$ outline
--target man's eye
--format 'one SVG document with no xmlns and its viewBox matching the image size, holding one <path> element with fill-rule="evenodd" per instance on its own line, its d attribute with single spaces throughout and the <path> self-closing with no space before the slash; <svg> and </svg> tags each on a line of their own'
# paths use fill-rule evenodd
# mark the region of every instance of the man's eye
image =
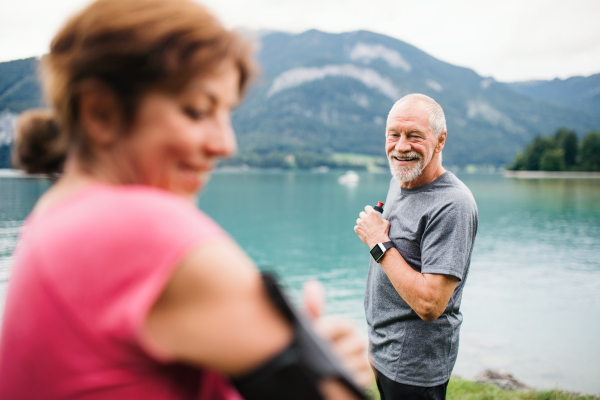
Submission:
<svg viewBox="0 0 600 400">
<path fill-rule="evenodd" d="M 191 107 L 184 107 L 183 112 L 189 117 L 193 120 L 199 120 L 205 117 L 207 114 L 206 112 L 195 109 Z"/>
</svg>

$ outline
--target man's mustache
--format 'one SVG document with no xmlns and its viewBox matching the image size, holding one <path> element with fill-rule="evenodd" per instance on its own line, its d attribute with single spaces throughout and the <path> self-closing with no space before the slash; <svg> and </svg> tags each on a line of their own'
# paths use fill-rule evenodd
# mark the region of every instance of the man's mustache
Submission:
<svg viewBox="0 0 600 400">
<path fill-rule="evenodd" d="M 388 154 L 388 158 L 392 158 L 393 157 L 401 159 L 415 159 L 420 160 L 424 157 L 421 154 L 415 151 L 404 152 L 400 152 L 393 150 L 389 153 Z"/>
</svg>

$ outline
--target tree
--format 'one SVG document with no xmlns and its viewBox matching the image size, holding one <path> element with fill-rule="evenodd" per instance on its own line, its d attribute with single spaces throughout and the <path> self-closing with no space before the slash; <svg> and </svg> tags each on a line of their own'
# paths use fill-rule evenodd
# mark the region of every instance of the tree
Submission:
<svg viewBox="0 0 600 400">
<path fill-rule="evenodd" d="M 533 141 L 528 144 L 523 152 L 516 155 L 515 160 L 511 166 L 506 168 L 510 170 L 525 170 L 562 171 L 566 170 L 585 171 L 600 171 L 600 131 L 594 131 L 590 132 L 586 135 L 578 147 L 578 139 L 574 131 L 562 128 L 557 131 L 553 137 L 546 137 L 536 136 Z"/>
<path fill-rule="evenodd" d="M 560 128 L 556 133 L 554 138 L 555 142 L 559 149 L 562 149 L 564 156 L 564 163 L 566 167 L 574 167 L 577 161 L 578 151 L 578 139 L 575 131 L 566 129 L 567 128 Z"/>
<path fill-rule="evenodd" d="M 593 131 L 586 134 L 581 143 L 581 148 L 580 152 L 581 156 L 581 164 L 582 170 L 587 171 L 600 171 L 600 132 L 595 132 Z"/>
<path fill-rule="evenodd" d="M 540 170 L 545 171 L 561 171 L 565 170 L 565 162 L 564 151 L 561 149 L 549 149 L 545 151 L 540 160 Z"/>
<path fill-rule="evenodd" d="M 532 142 L 526 147 L 524 157 L 524 164 L 525 170 L 535 171 L 540 170 L 540 162 L 542 157 L 546 151 L 556 149 L 556 144 L 552 138 L 546 137 L 536 136 Z"/>
<path fill-rule="evenodd" d="M 514 170 L 516 171 L 521 170 L 525 170 L 525 158 L 523 153 L 521 152 L 520 152 L 516 155 L 514 163 L 508 167 L 506 168 L 509 170 Z"/>
</svg>

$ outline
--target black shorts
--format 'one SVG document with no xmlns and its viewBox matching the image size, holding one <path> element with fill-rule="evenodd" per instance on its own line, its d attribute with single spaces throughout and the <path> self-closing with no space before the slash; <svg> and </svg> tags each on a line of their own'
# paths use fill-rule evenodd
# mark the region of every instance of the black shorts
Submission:
<svg viewBox="0 0 600 400">
<path fill-rule="evenodd" d="M 446 392 L 448 381 L 437 386 L 431 387 L 423 387 L 404 384 L 393 381 L 385 376 L 381 372 L 377 371 L 376 383 L 380 394 L 381 400 L 444 400 L 446 397 Z"/>
</svg>

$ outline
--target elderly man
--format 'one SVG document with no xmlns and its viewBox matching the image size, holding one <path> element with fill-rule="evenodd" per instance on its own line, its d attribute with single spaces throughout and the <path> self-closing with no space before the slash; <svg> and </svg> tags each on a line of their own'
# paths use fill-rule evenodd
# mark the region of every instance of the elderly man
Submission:
<svg viewBox="0 0 600 400">
<path fill-rule="evenodd" d="M 386 152 L 393 176 L 382 216 L 368 205 L 360 214 L 355 231 L 363 242 L 372 250 L 365 295 L 365 307 L 371 351 L 371 359 L 382 399 L 444 399 L 448 382 L 457 357 L 459 333 L 462 317 L 459 310 L 463 289 L 468 272 L 478 221 L 477 207 L 469 189 L 454 175 L 443 168 L 441 154 L 447 135 L 444 113 L 439 104 L 429 97 L 421 94 L 410 94 L 394 104 L 388 116 L 386 130 Z"/>
</svg>

